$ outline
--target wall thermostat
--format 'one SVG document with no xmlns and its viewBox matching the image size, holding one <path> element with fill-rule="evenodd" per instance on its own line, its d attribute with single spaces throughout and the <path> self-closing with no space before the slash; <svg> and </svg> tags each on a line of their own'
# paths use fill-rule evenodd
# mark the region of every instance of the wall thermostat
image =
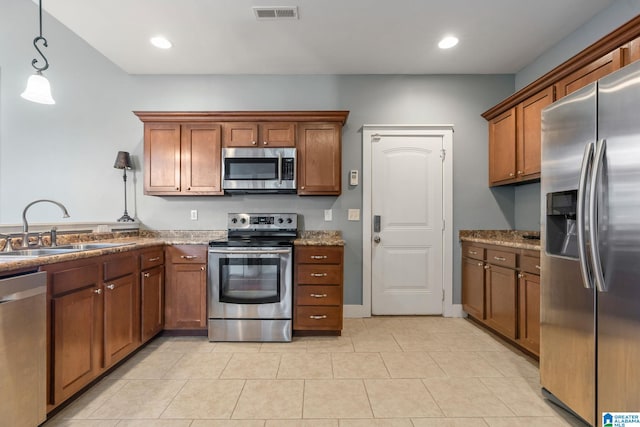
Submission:
<svg viewBox="0 0 640 427">
<path fill-rule="evenodd" d="M 358 170 L 350 170 L 350 185 L 353 186 L 357 186 L 358 184 Z"/>
</svg>

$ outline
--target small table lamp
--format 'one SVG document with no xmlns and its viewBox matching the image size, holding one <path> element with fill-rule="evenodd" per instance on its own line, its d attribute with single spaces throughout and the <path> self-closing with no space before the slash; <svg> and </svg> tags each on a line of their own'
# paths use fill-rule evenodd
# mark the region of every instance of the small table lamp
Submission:
<svg viewBox="0 0 640 427">
<path fill-rule="evenodd" d="M 123 170 L 124 190 L 124 215 L 117 220 L 119 222 L 131 222 L 136 221 L 130 217 L 127 211 L 127 197 L 126 186 L 127 176 L 126 171 L 127 169 L 132 170 L 132 165 L 129 153 L 124 151 L 119 151 L 114 164 L 114 168 Z"/>
</svg>

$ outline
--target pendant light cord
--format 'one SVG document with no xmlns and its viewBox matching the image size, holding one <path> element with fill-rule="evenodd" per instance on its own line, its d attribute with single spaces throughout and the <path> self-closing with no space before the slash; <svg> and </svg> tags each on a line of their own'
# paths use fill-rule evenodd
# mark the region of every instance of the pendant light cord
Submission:
<svg viewBox="0 0 640 427">
<path fill-rule="evenodd" d="M 38 46 L 37 42 L 42 41 L 43 47 L 48 47 L 47 41 L 42 35 L 42 0 L 39 0 L 39 36 L 33 40 L 33 45 L 44 61 L 44 65 L 41 67 L 37 66 L 38 61 L 37 57 L 32 60 L 32 66 L 39 72 L 46 70 L 49 66 L 48 60 Z"/>
</svg>

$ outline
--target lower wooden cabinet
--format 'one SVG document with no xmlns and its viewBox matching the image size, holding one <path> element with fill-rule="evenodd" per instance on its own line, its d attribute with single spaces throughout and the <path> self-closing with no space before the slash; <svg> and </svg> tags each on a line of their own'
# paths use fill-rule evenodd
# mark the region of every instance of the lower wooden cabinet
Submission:
<svg viewBox="0 0 640 427">
<path fill-rule="evenodd" d="M 295 261 L 294 272 L 294 302 L 293 325 L 294 333 L 327 333 L 341 335 L 343 314 L 343 246 L 296 246 L 294 256 Z"/>
<path fill-rule="evenodd" d="M 174 245 L 166 247 L 166 261 L 165 318 L 165 329 L 195 329 L 206 330 L 207 326 L 206 295 L 206 285 L 207 269 L 206 265 L 207 255 L 207 245 Z"/>
<path fill-rule="evenodd" d="M 517 303 L 516 294 L 517 290 L 516 283 L 516 274 L 515 270 L 493 265 L 489 265 L 486 271 L 486 314 L 485 321 L 488 325 L 509 338 L 516 339 L 516 328 L 517 320 L 516 315 Z"/>
<path fill-rule="evenodd" d="M 519 325 L 518 342 L 535 354 L 539 354 L 540 346 L 540 277 L 536 275 L 528 273 L 520 273 L 518 285 L 519 301 L 518 307 L 519 317 L 518 321 Z"/>
<path fill-rule="evenodd" d="M 140 254 L 140 262 L 141 270 L 140 274 L 141 294 L 141 343 L 146 342 L 161 331 L 164 326 L 164 251 L 162 247 L 149 251 L 145 251 Z"/>
<path fill-rule="evenodd" d="M 485 275 L 484 262 L 476 259 L 462 257 L 462 304 L 465 311 L 474 317 L 480 319 L 485 319 L 484 294 L 485 296 Z"/>
</svg>

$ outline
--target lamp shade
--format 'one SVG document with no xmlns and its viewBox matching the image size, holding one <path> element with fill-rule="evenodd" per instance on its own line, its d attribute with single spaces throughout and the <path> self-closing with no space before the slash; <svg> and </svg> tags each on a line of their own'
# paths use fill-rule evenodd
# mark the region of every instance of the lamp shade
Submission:
<svg viewBox="0 0 640 427">
<path fill-rule="evenodd" d="M 28 80 L 26 90 L 20 95 L 25 99 L 34 102 L 44 104 L 55 104 L 55 100 L 52 98 L 50 84 L 46 77 L 44 77 L 39 71 L 35 74 L 30 76 Z"/>
<path fill-rule="evenodd" d="M 114 168 L 121 169 L 132 169 L 132 165 L 129 153 L 124 151 L 119 151 L 116 158 L 114 165 Z"/>
</svg>

